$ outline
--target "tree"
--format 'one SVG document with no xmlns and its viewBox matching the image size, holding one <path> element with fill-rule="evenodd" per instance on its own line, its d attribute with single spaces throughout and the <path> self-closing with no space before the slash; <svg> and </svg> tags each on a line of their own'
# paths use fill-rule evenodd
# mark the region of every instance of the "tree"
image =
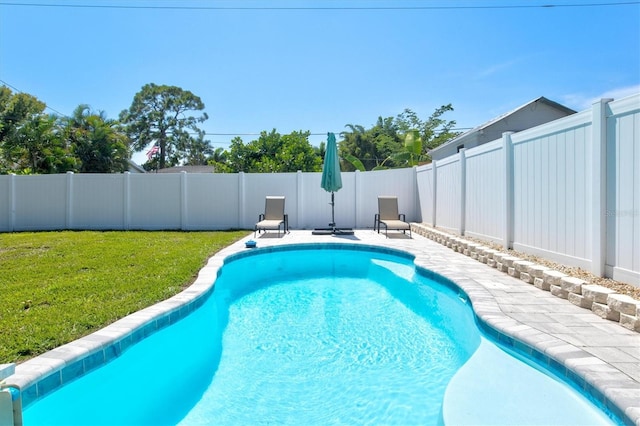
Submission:
<svg viewBox="0 0 640 426">
<path fill-rule="evenodd" d="M 344 126 L 351 130 L 340 133 L 343 139 L 340 144 L 340 153 L 345 170 L 372 170 L 397 167 L 410 167 L 430 160 L 427 152 L 459 134 L 453 130 L 456 121 L 446 121 L 441 116 L 447 112 L 453 111 L 453 107 L 449 104 L 436 109 L 432 115 L 425 121 L 421 120 L 413 110 L 406 109 L 396 117 L 379 118 L 372 128 L 365 130 L 363 126 L 348 124 Z"/>
<path fill-rule="evenodd" d="M 151 83 L 144 86 L 135 96 L 130 108 L 121 112 L 120 121 L 125 127 L 133 148 L 137 152 L 142 151 L 151 143 L 158 144 L 160 151 L 158 162 L 159 168 L 165 168 L 168 162 L 174 165 L 184 158 L 184 149 L 189 145 L 187 141 L 191 138 L 189 131 L 193 132 L 199 135 L 204 135 L 197 125 L 209 118 L 205 112 L 196 117 L 187 114 L 192 112 L 204 110 L 205 106 L 199 97 L 190 92 L 174 86 L 160 85 Z"/>
<path fill-rule="evenodd" d="M 3 146 L 3 153 L 6 160 L 12 165 L 12 169 L 24 173 L 46 174 L 51 173 L 62 173 L 74 170 L 75 166 L 75 158 L 70 153 L 64 138 L 59 130 L 56 117 L 39 114 L 24 120 L 18 129 L 5 139 Z"/>
<path fill-rule="evenodd" d="M 74 170 L 75 160 L 69 149 L 65 139 L 61 133 L 59 123 L 56 117 L 44 114 L 45 104 L 29 94 L 21 93 L 14 94 L 7 87 L 0 87 L 0 173 L 58 173 Z"/>
<path fill-rule="evenodd" d="M 281 173 L 301 171 L 308 172 L 321 171 L 322 159 L 307 140 L 311 132 L 295 131 L 287 135 L 280 135 L 275 129 L 270 132 L 263 131 L 258 139 L 250 142 L 245 145 L 240 137 L 233 138 L 226 159 L 230 170 L 234 172 L 264 173 L 266 172 Z"/>
<path fill-rule="evenodd" d="M 0 89 L 0 144 L 25 121 L 35 115 L 43 114 L 46 105 L 34 97 L 28 94 L 22 93 L 13 94 L 9 88 L 2 86 Z"/>
<path fill-rule="evenodd" d="M 404 135 L 404 143 L 401 151 L 396 152 L 392 156 L 395 163 L 400 167 L 412 167 L 418 165 L 423 156 L 422 149 L 423 145 L 419 130 L 409 130 Z"/>
<path fill-rule="evenodd" d="M 207 164 L 214 167 L 214 172 L 221 173 L 232 173 L 233 171 L 228 162 L 228 153 L 221 147 L 216 148 L 208 159 Z"/>
<path fill-rule="evenodd" d="M 346 171 L 364 168 L 366 170 L 371 170 L 376 169 L 385 165 L 389 166 L 392 161 L 390 159 L 391 154 L 399 150 L 401 146 L 400 138 L 395 124 L 392 117 L 385 118 L 379 117 L 376 123 L 371 129 L 364 130 L 364 126 L 347 124 L 346 127 L 350 128 L 352 132 L 342 132 L 341 135 L 344 139 L 339 144 L 340 155 L 343 160 L 343 166 Z"/>
<path fill-rule="evenodd" d="M 420 120 L 414 112 L 409 109 L 406 109 L 396 117 L 396 122 L 400 131 L 405 134 L 409 131 L 417 129 L 422 145 L 420 161 L 431 161 L 428 155 L 428 151 L 437 147 L 460 134 L 461 133 L 451 130 L 456 126 L 456 121 L 452 120 L 447 121 L 441 117 L 446 113 L 454 110 L 451 104 L 447 104 L 438 108 L 424 121 Z"/>
<path fill-rule="evenodd" d="M 208 158 L 215 153 L 208 140 L 204 140 L 204 133 L 200 133 L 196 139 L 189 136 L 183 138 L 182 142 L 178 145 L 179 149 L 180 157 L 184 159 L 184 164 L 193 166 L 196 165 L 208 165 Z"/>
<path fill-rule="evenodd" d="M 129 154 L 127 147 L 127 136 L 119 130 L 117 121 L 107 119 L 104 112 L 92 112 L 89 106 L 84 104 L 78 106 L 70 117 L 64 120 L 64 133 L 70 144 L 73 152 L 78 160 L 78 166 L 77 171 L 84 173 L 115 173 L 127 171 Z"/>
</svg>

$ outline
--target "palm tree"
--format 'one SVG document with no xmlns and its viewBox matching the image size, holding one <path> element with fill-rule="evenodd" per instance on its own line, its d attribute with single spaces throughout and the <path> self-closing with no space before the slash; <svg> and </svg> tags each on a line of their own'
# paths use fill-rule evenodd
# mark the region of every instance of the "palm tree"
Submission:
<svg viewBox="0 0 640 426">
<path fill-rule="evenodd" d="M 127 170 L 129 154 L 127 147 L 127 136 L 119 130 L 118 121 L 107 119 L 104 112 L 93 112 L 88 105 L 81 104 L 75 109 L 71 117 L 66 120 L 65 127 L 65 134 L 79 163 L 78 171 L 82 173 L 105 173 L 122 172 Z"/>
</svg>

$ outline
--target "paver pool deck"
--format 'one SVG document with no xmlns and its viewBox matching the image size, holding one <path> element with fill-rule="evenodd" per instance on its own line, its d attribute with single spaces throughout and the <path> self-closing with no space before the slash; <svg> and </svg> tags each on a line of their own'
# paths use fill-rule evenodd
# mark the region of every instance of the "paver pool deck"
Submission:
<svg viewBox="0 0 640 426">
<path fill-rule="evenodd" d="M 257 240 L 257 249 L 289 244 L 329 243 L 367 244 L 405 251 L 414 255 L 416 264 L 446 277 L 461 287 L 468 296 L 479 321 L 489 333 L 505 344 L 521 349 L 570 377 L 581 387 L 623 418 L 626 423 L 640 425 L 640 333 L 629 330 L 614 322 L 603 319 L 584 309 L 524 282 L 414 233 L 412 238 L 399 232 L 389 232 L 389 238 L 370 230 L 355 230 L 354 235 L 313 235 L 310 230 L 293 231 L 280 237 L 271 232 L 254 237 L 253 233 L 217 253 L 200 272 L 194 284 L 179 295 L 123 319 L 91 335 L 16 366 L 16 372 L 5 381 L 29 391 L 24 395 L 27 402 L 65 382 L 65 372 L 88 354 L 102 353 L 104 363 L 125 348 L 118 346 L 113 350 L 114 341 L 121 342 L 137 328 L 148 326 L 151 320 L 158 328 L 179 311 L 181 305 L 190 301 L 210 288 L 225 257 L 246 250 L 245 241 Z"/>
</svg>

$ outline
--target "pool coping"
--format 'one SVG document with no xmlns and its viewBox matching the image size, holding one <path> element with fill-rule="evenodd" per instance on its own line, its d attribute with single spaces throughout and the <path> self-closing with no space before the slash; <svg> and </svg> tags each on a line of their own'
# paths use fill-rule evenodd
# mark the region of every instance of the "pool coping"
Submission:
<svg viewBox="0 0 640 426">
<path fill-rule="evenodd" d="M 461 289 L 470 300 L 479 324 L 485 332 L 501 343 L 530 355 L 571 380 L 581 389 L 628 424 L 640 425 L 640 382 L 624 372 L 605 357 L 594 355 L 562 335 L 541 330 L 536 321 L 528 321 L 526 317 L 510 315 L 498 301 L 503 296 L 495 296 L 487 287 L 487 280 L 502 285 L 512 286 L 519 292 L 519 285 L 528 286 L 519 280 L 508 276 L 497 277 L 491 268 L 472 260 L 461 254 L 455 253 L 422 236 L 387 238 L 370 230 L 356 230 L 354 237 L 312 236 L 310 231 L 295 231 L 281 238 L 259 238 L 259 249 L 246 249 L 245 244 L 252 234 L 216 253 L 200 271 L 194 283 L 182 292 L 164 301 L 125 317 L 100 330 L 16 366 L 15 373 L 2 382 L 3 386 L 13 386 L 22 390 L 22 403 L 24 407 L 60 386 L 108 362 L 123 353 L 127 348 L 151 334 L 181 319 L 202 304 L 213 289 L 215 280 L 226 259 L 258 251 L 269 251 L 269 247 L 291 247 L 297 245 L 346 243 L 351 246 L 363 245 L 376 247 L 381 251 L 409 253 L 414 259 L 416 266 L 443 276 Z M 624 336 L 626 345 L 629 339 L 640 348 L 640 334 L 629 331 L 618 325 L 611 324 L 620 329 L 620 336 Z M 567 316 L 576 316 L 575 306 L 565 300 Z M 593 316 L 588 322 L 602 328 L 600 318 Z M 478 270 L 482 276 L 482 280 L 476 276 Z"/>
</svg>

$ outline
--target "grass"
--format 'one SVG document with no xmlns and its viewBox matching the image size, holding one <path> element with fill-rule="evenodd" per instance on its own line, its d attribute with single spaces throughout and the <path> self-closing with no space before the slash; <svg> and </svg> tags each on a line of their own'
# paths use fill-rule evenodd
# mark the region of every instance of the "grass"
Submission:
<svg viewBox="0 0 640 426">
<path fill-rule="evenodd" d="M 49 232 L 0 233 L 0 363 L 21 362 L 95 331 L 127 315 L 177 294 L 195 280 L 197 274 L 211 255 L 233 242 L 247 235 L 247 231 L 203 232 L 122 232 L 64 231 Z"/>
</svg>

